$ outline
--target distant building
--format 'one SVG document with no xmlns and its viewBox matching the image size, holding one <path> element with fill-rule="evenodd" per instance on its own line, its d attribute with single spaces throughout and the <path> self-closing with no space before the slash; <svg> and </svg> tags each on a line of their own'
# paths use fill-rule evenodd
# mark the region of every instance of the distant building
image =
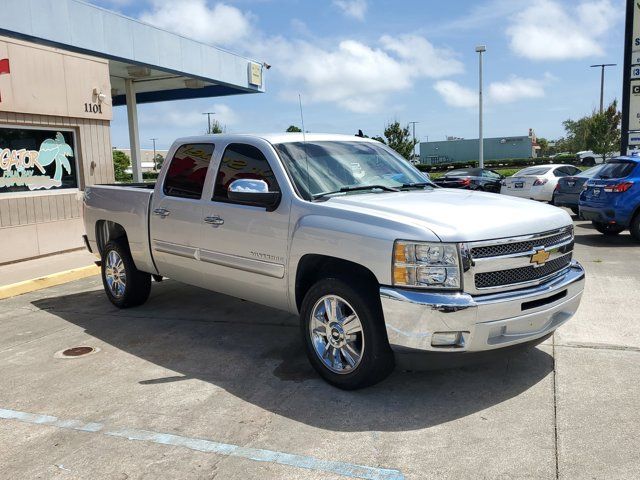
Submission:
<svg viewBox="0 0 640 480">
<path fill-rule="evenodd" d="M 446 137 L 449 139 L 442 141 L 420 142 L 420 163 L 431 165 L 454 163 L 466 163 L 478 160 L 479 143 L 478 139 L 463 139 L 456 137 Z M 484 138 L 483 143 L 484 157 L 485 161 L 509 159 L 514 158 L 535 158 L 537 148 L 535 133 L 531 129 L 528 136 L 521 136 Z"/>
</svg>

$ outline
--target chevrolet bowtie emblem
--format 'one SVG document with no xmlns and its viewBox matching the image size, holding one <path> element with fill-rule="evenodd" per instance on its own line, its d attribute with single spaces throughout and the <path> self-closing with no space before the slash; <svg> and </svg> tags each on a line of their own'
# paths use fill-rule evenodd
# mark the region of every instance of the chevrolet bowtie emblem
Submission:
<svg viewBox="0 0 640 480">
<path fill-rule="evenodd" d="M 542 248 L 537 250 L 536 251 L 535 253 L 531 255 L 530 259 L 530 263 L 534 263 L 538 266 L 544 265 L 549 258 L 551 254 Z"/>
</svg>

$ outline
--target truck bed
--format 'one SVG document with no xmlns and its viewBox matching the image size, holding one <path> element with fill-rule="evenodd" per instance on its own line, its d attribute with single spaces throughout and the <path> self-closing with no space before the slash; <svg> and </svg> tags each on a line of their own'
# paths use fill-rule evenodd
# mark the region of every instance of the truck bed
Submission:
<svg viewBox="0 0 640 480">
<path fill-rule="evenodd" d="M 84 217 L 85 229 L 90 244 L 94 252 L 99 255 L 98 241 L 99 229 L 104 228 L 107 221 L 122 227 L 126 233 L 130 250 L 137 269 L 151 273 L 156 273 L 150 250 L 149 235 L 149 210 L 155 184 L 148 183 L 140 184 L 115 184 L 90 186 L 85 189 L 84 202 Z"/>
</svg>

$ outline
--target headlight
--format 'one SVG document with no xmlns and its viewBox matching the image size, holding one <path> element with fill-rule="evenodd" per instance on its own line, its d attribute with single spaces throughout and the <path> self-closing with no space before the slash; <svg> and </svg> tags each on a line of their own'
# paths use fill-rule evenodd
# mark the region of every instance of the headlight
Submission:
<svg viewBox="0 0 640 480">
<path fill-rule="evenodd" d="M 393 260 L 393 285 L 427 288 L 456 289 L 461 288 L 459 258 L 457 246 L 452 244 L 415 242 L 396 241 L 394 245 Z"/>
</svg>

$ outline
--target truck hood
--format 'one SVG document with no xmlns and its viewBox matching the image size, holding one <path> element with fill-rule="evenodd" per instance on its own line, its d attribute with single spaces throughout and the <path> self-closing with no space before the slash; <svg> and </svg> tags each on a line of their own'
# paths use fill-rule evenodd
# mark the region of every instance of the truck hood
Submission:
<svg viewBox="0 0 640 480">
<path fill-rule="evenodd" d="M 436 188 L 434 189 L 400 192 L 372 193 L 333 197 L 326 201 L 327 206 L 377 216 L 423 227 L 429 229 L 444 242 L 461 242 L 485 240 L 524 235 L 552 230 L 573 224 L 571 218 L 563 209 L 531 200 L 490 193 L 451 189 Z"/>
</svg>

